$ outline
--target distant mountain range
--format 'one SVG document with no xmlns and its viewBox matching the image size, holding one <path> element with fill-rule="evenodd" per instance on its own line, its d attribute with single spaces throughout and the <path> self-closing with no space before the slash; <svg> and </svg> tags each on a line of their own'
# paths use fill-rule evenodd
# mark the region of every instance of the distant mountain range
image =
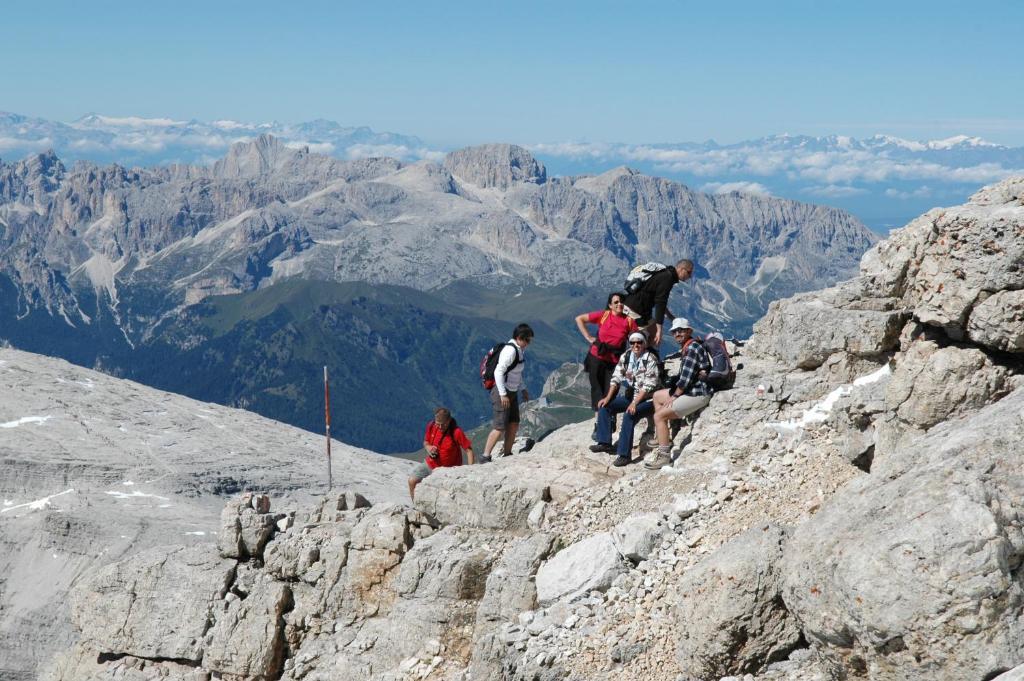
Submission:
<svg viewBox="0 0 1024 681">
<path fill-rule="evenodd" d="M 524 144 L 546 166 L 549 175 L 599 174 L 619 165 L 675 180 L 709 193 L 747 192 L 831 205 L 851 211 L 879 233 L 885 233 L 933 206 L 959 204 L 978 187 L 1024 171 L 1024 148 L 999 145 L 966 134 L 933 141 L 912 141 L 884 134 L 861 139 L 844 136 L 777 135 L 730 144 L 696 143 L 627 144 L 581 141 Z M 15 160 L 51 149 L 68 162 L 81 159 L 127 166 L 147 166 L 177 163 L 209 165 L 225 154 L 231 145 L 270 133 L 292 148 L 306 148 L 344 160 L 384 156 L 406 161 L 425 160 L 441 161 L 447 150 L 412 136 L 344 126 L 325 120 L 298 123 L 177 120 L 165 118 L 116 117 L 90 114 L 68 124 L 9 113 L 0 113 L 0 159 Z"/>
<path fill-rule="evenodd" d="M 508 336 L 515 321 L 527 320 L 538 329 L 529 374 L 535 395 L 548 372 L 586 351 L 570 320 L 577 314 L 599 308 L 635 262 L 692 257 L 699 265 L 692 283 L 678 287 L 669 307 L 702 328 L 744 335 L 772 300 L 835 282 L 854 271 L 860 256 L 876 239 L 861 222 L 837 209 L 748 194 L 699 194 L 678 183 L 619 167 L 597 176 L 549 177 L 546 167 L 522 147 L 490 144 L 451 152 L 440 163 L 382 158 L 342 161 L 265 136 L 235 145 L 216 164 L 128 169 L 80 162 L 69 169 L 52 151 L 0 166 L 0 340 L 197 398 L 247 408 L 308 429 L 322 423 L 320 367 L 327 364 L 337 378 L 338 437 L 382 452 L 414 450 L 425 415 L 438 402 L 450 405 L 467 426 L 483 417 L 488 407 L 475 374 L 480 357 L 489 345 Z"/>
</svg>

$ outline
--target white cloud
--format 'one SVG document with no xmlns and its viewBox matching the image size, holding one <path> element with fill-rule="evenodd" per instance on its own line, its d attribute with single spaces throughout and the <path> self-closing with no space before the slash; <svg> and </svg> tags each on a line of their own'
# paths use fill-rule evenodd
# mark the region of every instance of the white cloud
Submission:
<svg viewBox="0 0 1024 681">
<path fill-rule="evenodd" d="M 406 160 L 423 160 L 440 161 L 445 157 L 445 152 L 423 148 L 411 148 L 405 145 L 387 144 L 356 144 L 346 148 L 344 154 L 347 159 L 354 159 L 376 157 L 388 157 Z"/>
<path fill-rule="evenodd" d="M 8 137 L 0 137 L 0 153 L 15 151 L 19 153 L 31 153 L 44 151 L 54 146 L 53 140 L 49 138 L 27 139 Z"/>
<path fill-rule="evenodd" d="M 211 123 L 212 126 L 222 130 L 233 130 L 250 128 L 253 126 L 250 125 L 231 120 L 216 120 Z"/>
<path fill-rule="evenodd" d="M 310 152 L 320 154 L 328 155 L 334 153 L 335 149 L 335 145 L 329 142 L 290 141 L 285 143 L 285 147 L 292 149 L 301 149 L 305 147 L 309 148 Z"/>
<path fill-rule="evenodd" d="M 822 192 L 850 191 L 842 186 L 854 183 L 881 184 L 896 180 L 978 184 L 998 181 L 1010 175 L 1024 173 L 1024 169 L 1004 166 L 998 158 L 1006 149 L 977 138 L 961 136 L 924 143 L 877 135 L 863 142 L 847 137 L 795 142 L 791 136 L 778 136 L 773 138 L 723 148 L 690 145 L 686 148 L 578 142 L 533 145 L 529 148 L 536 154 L 575 159 L 599 160 L 609 163 L 645 163 L 662 172 L 685 173 L 703 177 L 744 174 L 766 177 L 784 176 L 790 179 L 815 182 Z M 968 166 L 942 162 L 940 157 L 925 155 L 949 149 L 958 145 L 987 150 L 994 155 L 992 160 Z M 893 152 L 899 152 L 904 156 L 894 157 Z"/>
<path fill-rule="evenodd" d="M 717 194 L 726 194 L 732 192 L 737 192 L 762 196 L 771 196 L 771 192 L 762 184 L 755 182 L 749 182 L 741 181 L 722 183 L 714 182 L 703 185 L 700 189 L 701 192 Z"/>
<path fill-rule="evenodd" d="M 889 188 L 885 190 L 884 194 L 890 198 L 905 199 L 927 198 L 932 196 L 932 191 L 926 184 L 916 189 L 909 191 L 898 190 L 893 188 Z"/>
<path fill-rule="evenodd" d="M 840 185 L 830 184 L 823 186 L 813 186 L 805 188 L 808 193 L 827 198 L 845 198 L 864 194 L 868 191 L 862 188 L 845 185 Z"/>
<path fill-rule="evenodd" d="M 161 127 L 167 127 L 185 125 L 187 121 L 178 121 L 167 118 L 118 117 L 112 117 L 97 115 L 88 118 L 84 123 L 91 124 L 95 122 L 105 126 L 138 128 Z"/>
</svg>

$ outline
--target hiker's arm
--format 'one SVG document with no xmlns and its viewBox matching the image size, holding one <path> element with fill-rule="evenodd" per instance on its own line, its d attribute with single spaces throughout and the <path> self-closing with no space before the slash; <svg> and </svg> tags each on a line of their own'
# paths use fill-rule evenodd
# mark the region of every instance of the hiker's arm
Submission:
<svg viewBox="0 0 1024 681">
<path fill-rule="evenodd" d="M 631 415 L 635 414 L 637 406 L 646 399 L 648 392 L 642 389 L 635 392 L 633 400 L 627 408 L 627 410 Z"/>
<path fill-rule="evenodd" d="M 667 312 L 667 305 L 671 291 L 675 281 L 667 276 L 663 275 L 659 275 L 655 285 L 656 286 L 653 298 L 654 302 L 651 319 L 658 323 L 659 331 Z"/>
<path fill-rule="evenodd" d="M 475 463 L 475 458 L 471 443 L 463 430 L 458 426 L 453 433 L 453 438 L 460 448 L 466 455 L 468 463 L 471 465 Z"/>
<path fill-rule="evenodd" d="M 597 405 L 599 409 L 600 408 L 605 406 L 616 396 L 618 389 L 618 383 L 614 382 L 610 384 L 609 389 L 605 397 L 598 401 Z"/>
<path fill-rule="evenodd" d="M 586 323 L 589 323 L 589 313 L 584 313 L 577 316 L 575 320 L 578 329 L 587 342 L 591 343 L 595 342 L 596 338 L 590 335 L 586 327 Z"/>
</svg>

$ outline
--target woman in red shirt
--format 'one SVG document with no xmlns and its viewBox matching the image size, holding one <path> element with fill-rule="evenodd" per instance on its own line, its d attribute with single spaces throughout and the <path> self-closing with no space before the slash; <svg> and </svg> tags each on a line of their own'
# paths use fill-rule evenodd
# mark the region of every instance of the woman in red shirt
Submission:
<svg viewBox="0 0 1024 681">
<path fill-rule="evenodd" d="M 434 418 L 427 424 L 423 444 L 428 453 L 426 459 L 414 469 L 408 482 L 410 495 L 413 500 L 415 487 L 438 467 L 448 467 L 463 465 L 463 450 L 465 450 L 468 463 L 473 465 L 475 461 L 470 441 L 452 416 L 449 409 L 440 407 L 435 410 Z"/>
<path fill-rule="evenodd" d="M 583 365 L 590 378 L 592 409 L 596 412 L 598 408 L 597 403 L 607 394 L 612 374 L 621 354 L 625 351 L 627 338 L 638 329 L 636 322 L 625 315 L 623 309 L 624 294 L 616 292 L 609 295 L 605 310 L 581 314 L 575 318 L 576 325 L 583 336 L 591 346 Z M 597 325 L 596 337 L 591 335 L 586 328 L 586 324 Z"/>
</svg>

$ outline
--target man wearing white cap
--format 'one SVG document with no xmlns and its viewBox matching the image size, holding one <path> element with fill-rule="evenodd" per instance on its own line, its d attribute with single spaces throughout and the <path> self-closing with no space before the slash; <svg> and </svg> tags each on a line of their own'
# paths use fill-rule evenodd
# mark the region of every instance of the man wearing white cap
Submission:
<svg viewBox="0 0 1024 681">
<path fill-rule="evenodd" d="M 669 387 L 656 393 L 654 399 L 655 406 L 654 419 L 659 448 L 645 459 L 645 468 L 658 469 L 671 462 L 671 437 L 669 427 L 669 421 L 680 419 L 705 407 L 710 401 L 713 389 L 700 375 L 711 370 L 711 360 L 701 343 L 692 337 L 692 328 L 686 319 L 676 316 L 670 328 L 673 338 L 680 345 L 680 351 L 664 358 Z"/>
<path fill-rule="evenodd" d="M 628 337 L 629 350 L 623 353 L 615 367 L 608 392 L 598 403 L 597 444 L 590 447 L 593 452 L 618 453 L 614 466 L 624 466 L 630 463 L 634 428 L 637 421 L 651 414 L 654 408 L 650 398 L 659 387 L 660 373 L 657 356 L 647 348 L 647 336 L 640 332 L 635 332 Z M 619 413 L 624 413 L 617 446 L 613 448 L 611 444 L 611 416 Z"/>
</svg>

